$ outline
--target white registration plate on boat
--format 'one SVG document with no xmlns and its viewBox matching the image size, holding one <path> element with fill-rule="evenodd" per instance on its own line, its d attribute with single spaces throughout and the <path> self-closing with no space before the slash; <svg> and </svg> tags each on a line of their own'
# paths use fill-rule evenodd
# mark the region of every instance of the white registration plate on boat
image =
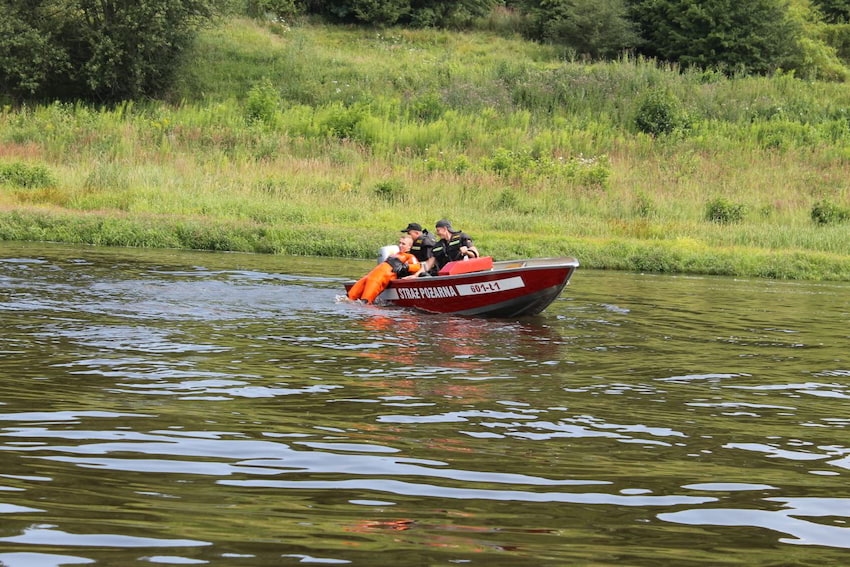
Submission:
<svg viewBox="0 0 850 567">
<path fill-rule="evenodd" d="M 521 276 L 515 276 L 506 279 L 489 281 L 477 283 L 455 285 L 456 289 L 461 296 L 482 294 L 498 292 L 525 287 Z"/>
</svg>

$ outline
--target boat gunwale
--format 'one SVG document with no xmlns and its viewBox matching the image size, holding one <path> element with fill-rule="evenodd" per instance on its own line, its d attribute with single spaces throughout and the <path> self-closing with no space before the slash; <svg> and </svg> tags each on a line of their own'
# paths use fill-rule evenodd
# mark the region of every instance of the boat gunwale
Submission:
<svg viewBox="0 0 850 567">
<path fill-rule="evenodd" d="M 495 261 L 492 268 L 488 269 L 460 274 L 430 276 L 421 278 L 409 279 L 397 279 L 390 281 L 388 287 L 393 287 L 397 285 L 426 285 L 432 282 L 444 282 L 452 280 L 459 280 L 496 274 L 505 274 L 513 272 L 524 272 L 563 268 L 577 268 L 579 264 L 578 260 L 572 257 L 557 257 L 553 258 L 535 258 Z M 521 263 L 525 265 L 512 265 Z M 534 263 L 529 265 L 529 261 Z"/>
</svg>

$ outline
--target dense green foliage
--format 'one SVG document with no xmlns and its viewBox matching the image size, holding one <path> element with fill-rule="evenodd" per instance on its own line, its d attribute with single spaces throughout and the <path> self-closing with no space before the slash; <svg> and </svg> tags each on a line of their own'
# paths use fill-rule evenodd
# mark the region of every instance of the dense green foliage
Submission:
<svg viewBox="0 0 850 567">
<path fill-rule="evenodd" d="M 845 23 L 850 22 L 850 3 L 846 0 L 814 0 L 814 3 L 824 16 L 826 21 L 832 23 Z"/>
<path fill-rule="evenodd" d="M 35 94 L 46 84 L 60 76 L 69 74 L 71 67 L 70 55 L 56 42 L 56 37 L 63 33 L 64 24 L 56 19 L 49 17 L 50 9 L 41 2 L 22 0 L 1 0 L 0 5 L 0 95 Z"/>
<path fill-rule="evenodd" d="M 635 118 L 635 125 L 639 131 L 655 136 L 670 134 L 676 131 L 685 129 L 688 125 L 688 118 L 679 100 L 675 95 L 660 89 L 653 89 L 644 94 L 638 102 Z"/>
<path fill-rule="evenodd" d="M 843 222 L 850 219 L 850 209 L 836 205 L 836 204 L 826 199 L 816 202 L 812 208 L 811 215 L 813 221 L 821 225 Z"/>
<path fill-rule="evenodd" d="M 72 99 L 122 100 L 158 94 L 169 84 L 178 56 L 191 42 L 198 27 L 214 15 L 219 0 L 140 0 L 133 2 L 117 0 L 0 0 L 0 94 L 41 99 Z"/>
<path fill-rule="evenodd" d="M 646 41 L 643 47 L 645 53 L 669 61 L 678 61 L 684 65 L 705 68 L 718 68 L 733 71 L 764 73 L 778 68 L 790 54 L 799 32 L 792 27 L 786 15 L 786 5 L 780 0 L 706 0 L 698 2 L 691 0 L 632 0 L 631 11 Z"/>
<path fill-rule="evenodd" d="M 47 167 L 41 164 L 37 164 L 31 165 L 27 163 L 18 161 L 9 163 L 0 163 L 0 185 L 5 184 L 13 187 L 24 188 L 34 188 L 49 187 L 55 185 L 56 181 L 53 175 Z"/>
<path fill-rule="evenodd" d="M 523 4 L 530 17 L 528 32 L 530 36 L 544 41 L 565 46 L 573 50 L 576 54 L 596 58 L 613 57 L 625 50 L 635 47 L 639 42 L 635 24 L 629 18 L 624 0 L 526 0 Z"/>
<path fill-rule="evenodd" d="M 293 20 L 303 13 L 304 9 L 303 3 L 299 0 L 247 0 L 245 7 L 245 14 L 254 18 L 264 18 L 269 17 L 278 21 L 284 22 Z"/>
<path fill-rule="evenodd" d="M 725 224 L 741 222 L 744 218 L 747 212 L 745 204 L 739 203 L 735 203 L 723 197 L 718 197 L 708 202 L 706 206 L 706 219 L 713 222 Z"/>
<path fill-rule="evenodd" d="M 850 27 L 843 23 L 842 4 L 824 0 L 819 8 L 809 0 L 753 0 L 746 2 L 727 0 L 603 0 L 518 0 L 517 5 L 526 18 L 518 27 L 530 38 L 563 46 L 576 55 L 595 57 L 613 57 L 626 50 L 689 67 L 721 71 L 728 74 L 743 73 L 765 74 L 779 70 L 791 71 L 802 77 L 845 81 L 850 74 L 847 64 L 850 59 Z"/>
<path fill-rule="evenodd" d="M 417 27 L 467 27 L 473 19 L 486 15 L 497 4 L 499 0 L 303 0 L 304 10 L 309 13 L 321 15 L 336 21 L 355 23 L 362 23 L 379 26 L 406 25 Z"/>
</svg>

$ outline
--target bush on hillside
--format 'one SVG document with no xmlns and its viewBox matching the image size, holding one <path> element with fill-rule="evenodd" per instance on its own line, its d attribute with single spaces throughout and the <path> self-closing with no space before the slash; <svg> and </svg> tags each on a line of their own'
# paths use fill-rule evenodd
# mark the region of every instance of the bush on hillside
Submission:
<svg viewBox="0 0 850 567">
<path fill-rule="evenodd" d="M 31 165 L 21 162 L 13 162 L 11 163 L 0 163 L 0 184 L 6 184 L 14 187 L 27 189 L 38 188 L 51 187 L 56 184 L 56 180 L 54 176 L 46 166 L 40 165 Z"/>
<path fill-rule="evenodd" d="M 275 116 L 280 104 L 280 96 L 278 91 L 268 79 L 263 79 L 261 82 L 253 86 L 249 91 L 245 106 L 246 119 L 251 123 L 258 122 L 262 122 L 270 124 L 274 121 Z"/>
<path fill-rule="evenodd" d="M 746 214 L 746 205 L 732 202 L 722 197 L 717 197 L 707 203 L 705 219 L 709 221 L 721 224 L 728 224 L 741 222 L 744 218 Z"/>
<path fill-rule="evenodd" d="M 406 189 L 403 183 L 397 180 L 385 180 L 377 183 L 374 187 L 373 192 L 378 198 L 392 204 L 405 202 L 406 198 Z"/>
<path fill-rule="evenodd" d="M 645 94 L 638 102 L 634 120 L 635 125 L 639 131 L 655 136 L 667 135 L 677 130 L 683 130 L 688 127 L 689 119 L 678 98 L 669 92 L 659 89 L 654 89 Z"/>
<path fill-rule="evenodd" d="M 340 103 L 331 105 L 325 109 L 324 115 L 319 118 L 320 127 L 323 133 L 330 136 L 342 139 L 351 139 L 355 137 L 357 127 L 366 117 L 370 115 L 368 106 L 364 104 L 356 104 L 347 106 Z"/>
<path fill-rule="evenodd" d="M 350 0 L 351 10 L 358 21 L 380 26 L 386 26 L 393 25 L 400 21 L 402 17 L 410 12 L 410 4 L 409 0 Z M 341 5 L 346 2 L 340 2 Z"/>
<path fill-rule="evenodd" d="M 823 225 L 832 224 L 847 221 L 850 217 L 850 212 L 847 208 L 841 207 L 825 199 L 814 204 L 811 211 L 811 218 L 816 224 Z"/>
<path fill-rule="evenodd" d="M 441 117 L 448 109 L 447 105 L 443 102 L 442 97 L 438 92 L 430 91 L 419 96 L 410 102 L 409 109 L 412 118 L 423 121 L 433 121 Z"/>
</svg>

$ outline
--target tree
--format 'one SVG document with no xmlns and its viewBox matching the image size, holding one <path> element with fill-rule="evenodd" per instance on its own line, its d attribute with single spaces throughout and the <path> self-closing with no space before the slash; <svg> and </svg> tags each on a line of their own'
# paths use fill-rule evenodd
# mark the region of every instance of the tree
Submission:
<svg viewBox="0 0 850 567">
<path fill-rule="evenodd" d="M 0 85 L 7 94 L 18 97 L 29 96 L 64 99 L 77 98 L 110 101 L 154 95 L 167 86 L 180 52 L 191 42 L 198 27 L 213 16 L 225 0 L 0 0 L 0 64 Z"/>
<path fill-rule="evenodd" d="M 67 51 L 56 40 L 57 35 L 62 34 L 61 25 L 58 27 L 49 3 L 36 0 L 32 2 L 4 0 L 0 5 L 0 93 L 14 96 L 35 94 L 48 80 L 70 70 L 70 63 Z"/>
<path fill-rule="evenodd" d="M 497 4 L 499 0 L 305 0 L 307 12 L 327 16 L 340 21 L 353 22 L 382 26 L 399 24 L 420 27 L 461 27 L 471 22 L 473 18 L 486 15 L 492 7 Z"/>
<path fill-rule="evenodd" d="M 826 22 L 831 23 L 850 23 L 850 2 L 847 0 L 814 0 L 814 3 L 822 13 Z"/>
<path fill-rule="evenodd" d="M 456 0 L 452 1 L 440 0 L 411 0 L 411 8 L 410 23 L 419 27 L 429 27 L 462 28 L 469 25 L 476 18 L 486 16 L 496 5 L 502 3 L 498 0 Z"/>
<path fill-rule="evenodd" d="M 831 30 L 839 31 L 843 28 L 848 28 L 847 24 L 829 24 L 823 21 L 823 15 L 810 0 L 789 0 L 789 20 L 800 30 L 795 44 L 796 48 L 784 63 L 784 67 L 795 72 L 796 76 L 809 79 L 839 80 L 843 81 L 850 78 L 850 71 L 840 57 L 838 49 L 843 42 L 830 43 Z"/>
<path fill-rule="evenodd" d="M 631 16 L 638 23 L 641 35 L 644 40 L 643 53 L 669 61 L 679 62 L 686 66 L 711 67 L 734 71 L 766 73 L 780 66 L 783 60 L 794 51 L 799 30 L 788 20 L 786 3 L 782 0 L 631 0 Z"/>
<path fill-rule="evenodd" d="M 525 9 L 532 18 L 532 38 L 570 47 L 579 54 L 594 57 L 611 57 L 628 48 L 634 47 L 638 40 L 634 24 L 628 19 L 626 6 L 623 0 L 530 0 L 525 3 Z"/>
</svg>

